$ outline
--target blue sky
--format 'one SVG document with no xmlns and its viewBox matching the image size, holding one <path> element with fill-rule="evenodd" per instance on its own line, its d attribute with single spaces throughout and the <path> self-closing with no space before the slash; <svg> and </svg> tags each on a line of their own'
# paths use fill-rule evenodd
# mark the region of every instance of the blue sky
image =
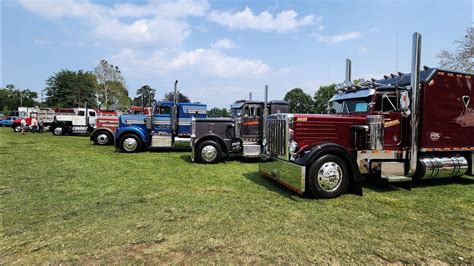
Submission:
<svg viewBox="0 0 474 266">
<path fill-rule="evenodd" d="M 95 0 L 2 0 L 2 60 L 1 73 L 2 87 L 10 83 L 40 92 L 45 86 L 45 79 L 62 69 L 79 70 L 92 70 L 102 58 L 121 68 L 132 98 L 140 86 L 147 84 L 158 90 L 159 98 L 172 88 L 174 80 L 178 78 L 180 90 L 194 101 L 206 102 L 209 107 L 228 107 L 234 100 L 246 98 L 251 90 L 255 99 L 263 99 L 263 87 L 268 83 L 270 90 L 270 99 L 281 99 L 290 88 L 299 87 L 311 94 L 321 85 L 343 81 L 346 57 L 353 59 L 353 78 L 380 77 L 384 74 L 410 71 L 411 37 L 413 32 L 418 31 L 423 35 L 422 65 L 437 66 L 436 55 L 440 49 L 453 48 L 453 41 L 463 36 L 465 30 L 473 21 L 473 0 L 435 1 L 346 1 L 339 0 L 307 1 L 233 1 L 179 0 L 175 1 L 157 0 L 123 1 Z"/>
</svg>

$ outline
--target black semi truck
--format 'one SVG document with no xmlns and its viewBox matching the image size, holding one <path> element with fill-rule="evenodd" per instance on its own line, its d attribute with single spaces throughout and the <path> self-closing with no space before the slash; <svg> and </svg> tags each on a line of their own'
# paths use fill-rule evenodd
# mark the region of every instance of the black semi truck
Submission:
<svg viewBox="0 0 474 266">
<path fill-rule="evenodd" d="M 288 102 L 279 100 L 267 101 L 268 88 L 266 85 L 265 90 L 265 101 L 240 100 L 231 105 L 231 118 L 194 118 L 191 124 L 192 128 L 191 139 L 192 154 L 191 157 L 193 161 L 204 163 L 217 163 L 232 154 L 248 158 L 258 158 L 261 150 L 262 145 L 264 128 L 264 120 L 268 114 L 285 113 L 289 113 L 289 106 Z"/>
</svg>

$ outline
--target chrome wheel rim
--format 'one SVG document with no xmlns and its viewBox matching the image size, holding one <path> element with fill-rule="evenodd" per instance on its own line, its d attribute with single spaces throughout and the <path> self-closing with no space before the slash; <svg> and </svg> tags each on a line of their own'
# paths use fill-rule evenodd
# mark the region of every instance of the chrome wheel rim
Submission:
<svg viewBox="0 0 474 266">
<path fill-rule="evenodd" d="M 342 169 L 337 163 L 333 162 L 327 162 L 322 165 L 318 171 L 317 177 L 317 181 L 320 188 L 327 192 L 332 192 L 338 189 L 342 182 Z"/>
<path fill-rule="evenodd" d="M 62 128 L 60 127 L 56 127 L 54 130 L 54 134 L 57 135 L 61 135 L 62 133 Z"/>
<path fill-rule="evenodd" d="M 131 152 L 135 151 L 138 145 L 138 143 L 136 139 L 131 137 L 127 138 L 123 141 L 123 146 L 126 151 Z"/>
<path fill-rule="evenodd" d="M 104 145 L 108 143 L 109 141 L 108 137 L 106 133 L 102 133 L 98 135 L 96 139 L 97 139 L 97 143 L 101 145 Z"/>
<path fill-rule="evenodd" d="M 17 126 L 16 128 L 15 126 L 15 131 L 18 132 L 22 131 L 21 130 L 21 126 Z"/>
<path fill-rule="evenodd" d="M 217 156 L 217 150 L 214 146 L 210 145 L 208 145 L 204 147 L 203 148 L 201 151 L 201 155 L 203 159 L 209 162 L 210 161 L 214 160 Z"/>
</svg>

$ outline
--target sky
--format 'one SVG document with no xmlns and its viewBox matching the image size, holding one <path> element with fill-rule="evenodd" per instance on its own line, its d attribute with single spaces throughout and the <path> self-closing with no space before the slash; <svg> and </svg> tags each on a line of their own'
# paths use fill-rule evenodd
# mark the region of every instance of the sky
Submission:
<svg viewBox="0 0 474 266">
<path fill-rule="evenodd" d="M 269 85 L 269 99 L 282 99 L 287 91 L 298 86 L 312 96 L 319 86 L 343 81 L 345 73 L 345 58 L 353 60 L 353 78 L 380 78 L 385 74 L 410 71 L 411 41 L 413 31 L 422 33 L 422 64 L 432 67 L 437 65 L 436 55 L 442 49 L 454 49 L 453 41 L 462 38 L 466 29 L 473 23 L 473 0 L 418 1 L 400 0 L 377 1 L 365 0 L 358 1 L 340 0 L 251 1 L 161 0 L 0 0 L 2 4 L 1 21 L 1 75 L 2 87 L 11 84 L 40 93 L 46 85 L 44 80 L 63 69 L 92 71 L 102 58 L 119 67 L 123 74 L 131 97 L 135 96 L 138 88 L 146 84 L 157 90 L 157 100 L 161 99 L 165 93 L 172 90 L 174 80 L 179 80 L 178 88 L 193 101 L 206 103 L 209 107 L 228 108 L 235 100 L 248 98 L 251 91 L 255 100 L 263 100 L 264 85 Z"/>
</svg>

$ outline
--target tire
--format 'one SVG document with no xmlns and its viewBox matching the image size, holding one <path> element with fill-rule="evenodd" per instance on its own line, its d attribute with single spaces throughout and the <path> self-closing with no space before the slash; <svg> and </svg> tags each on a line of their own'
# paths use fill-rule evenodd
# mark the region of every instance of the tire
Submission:
<svg viewBox="0 0 474 266">
<path fill-rule="evenodd" d="M 124 153 L 135 153 L 143 150 L 143 142 L 137 135 L 133 134 L 127 134 L 120 138 L 119 145 L 120 151 Z"/>
<path fill-rule="evenodd" d="M 350 172 L 344 160 L 337 156 L 329 154 L 330 155 L 325 155 L 316 160 L 310 167 L 308 181 L 309 192 L 315 197 L 320 198 L 334 198 L 344 193 L 349 185 L 350 179 Z"/>
<path fill-rule="evenodd" d="M 196 150 L 196 155 L 197 161 L 201 163 L 212 164 L 217 163 L 221 160 L 222 156 L 222 148 L 220 144 L 215 141 L 211 140 L 206 140 L 199 144 Z"/>
<path fill-rule="evenodd" d="M 22 128 L 22 126 L 20 125 L 12 125 L 12 127 L 13 131 L 19 133 L 17 132 L 21 132 Z"/>
<path fill-rule="evenodd" d="M 56 126 L 50 131 L 54 134 L 53 135 L 57 136 L 64 135 L 65 133 L 65 128 L 63 126 L 59 125 L 57 126 Z"/>
<path fill-rule="evenodd" d="M 97 132 L 93 135 L 92 139 L 95 144 L 98 145 L 104 146 L 105 145 L 111 145 L 113 142 L 113 136 L 110 132 L 103 130 L 98 132 Z"/>
</svg>

